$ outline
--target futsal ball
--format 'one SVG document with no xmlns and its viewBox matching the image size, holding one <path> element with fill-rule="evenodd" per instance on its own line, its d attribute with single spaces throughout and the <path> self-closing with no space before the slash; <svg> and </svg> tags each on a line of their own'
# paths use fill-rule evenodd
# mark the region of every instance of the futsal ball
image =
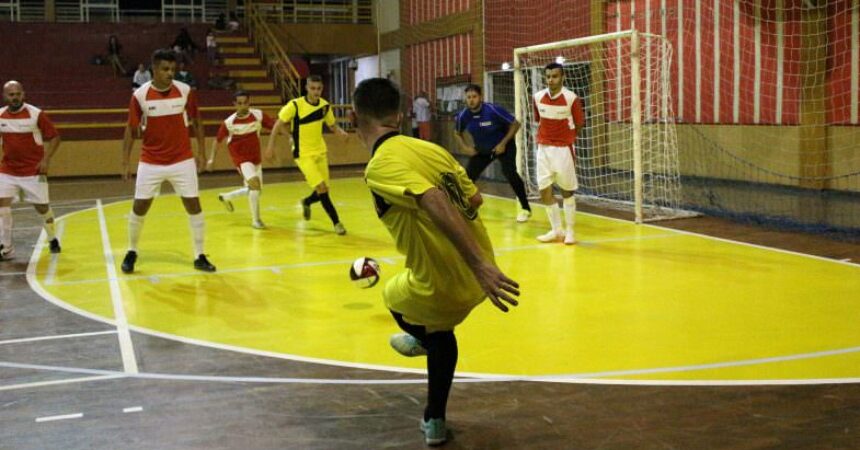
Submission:
<svg viewBox="0 0 860 450">
<path fill-rule="evenodd" d="M 369 288 L 374 286 L 379 282 L 381 270 L 379 264 L 374 259 L 367 257 L 361 257 L 354 261 L 350 269 L 350 278 L 355 284 L 361 288 Z"/>
</svg>

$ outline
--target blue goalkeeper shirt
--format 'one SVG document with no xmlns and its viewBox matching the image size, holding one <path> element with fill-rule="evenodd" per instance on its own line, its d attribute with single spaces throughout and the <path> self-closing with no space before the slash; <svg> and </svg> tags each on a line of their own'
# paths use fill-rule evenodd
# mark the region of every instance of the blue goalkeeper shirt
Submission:
<svg viewBox="0 0 860 450">
<path fill-rule="evenodd" d="M 455 128 L 459 132 L 468 131 L 472 137 L 477 151 L 482 154 L 489 154 L 503 139 L 507 133 L 511 124 L 515 121 L 514 117 L 502 107 L 491 103 L 483 102 L 479 111 L 474 112 L 467 107 L 456 116 Z M 513 138 L 506 144 L 506 151 L 515 151 L 515 142 Z"/>
</svg>

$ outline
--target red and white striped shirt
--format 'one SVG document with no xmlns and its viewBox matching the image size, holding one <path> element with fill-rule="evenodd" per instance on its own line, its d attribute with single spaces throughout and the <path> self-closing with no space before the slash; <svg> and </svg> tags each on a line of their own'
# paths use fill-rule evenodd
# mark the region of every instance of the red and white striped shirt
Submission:
<svg viewBox="0 0 860 450">
<path fill-rule="evenodd" d="M 47 115 L 38 108 L 26 103 L 17 112 L 13 112 L 7 107 L 0 108 L 0 139 L 2 139 L 3 157 L 0 163 L 0 173 L 15 176 L 33 176 L 39 174 L 39 166 L 44 156 L 44 140 L 50 140 L 59 135 L 57 131 Z"/>
<path fill-rule="evenodd" d="M 536 139 L 538 144 L 553 146 L 566 147 L 572 146 L 575 142 L 577 133 L 576 129 L 584 126 L 585 122 L 581 99 L 569 89 L 562 87 L 561 91 L 554 97 L 550 95 L 549 89 L 544 89 L 534 94 L 534 116 L 540 122 Z"/>
<path fill-rule="evenodd" d="M 256 165 L 261 163 L 260 142 L 259 135 L 262 128 L 272 129 L 275 124 L 275 120 L 258 109 L 250 109 L 249 114 L 243 118 L 238 118 L 236 112 L 223 121 L 216 136 L 217 142 L 222 142 L 226 139 L 232 160 L 237 167 L 244 162 L 250 162 Z"/>
<path fill-rule="evenodd" d="M 133 128 L 140 126 L 143 131 L 143 146 L 140 160 L 145 163 L 157 165 L 170 165 L 193 158 L 188 128 L 190 122 L 189 117 L 198 118 L 199 113 L 195 96 L 189 85 L 175 80 L 167 91 L 156 90 L 150 81 L 144 84 L 134 92 L 130 101 L 128 123 Z"/>
</svg>

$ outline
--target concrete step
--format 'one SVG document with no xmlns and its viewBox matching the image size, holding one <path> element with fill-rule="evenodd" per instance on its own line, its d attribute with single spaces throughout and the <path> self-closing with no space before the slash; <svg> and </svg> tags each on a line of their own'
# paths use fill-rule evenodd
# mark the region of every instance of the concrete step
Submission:
<svg viewBox="0 0 860 450">
<path fill-rule="evenodd" d="M 269 81 L 261 82 L 263 81 L 257 82 L 252 81 L 244 82 L 246 81 L 241 81 L 237 83 L 237 88 L 248 91 L 273 91 L 275 88 L 273 83 Z"/>
<path fill-rule="evenodd" d="M 238 70 L 229 70 L 228 73 L 230 77 L 235 79 L 244 78 L 267 78 L 267 71 L 263 69 L 240 69 Z"/>
<path fill-rule="evenodd" d="M 255 54 L 255 48 L 250 46 L 224 46 L 219 48 L 219 53 L 223 55 L 225 54 L 236 55 L 240 55 Z"/>
<path fill-rule="evenodd" d="M 265 95 L 258 95 L 254 94 L 252 100 L 255 105 L 280 105 L 282 102 L 280 96 L 275 94 Z"/>
<path fill-rule="evenodd" d="M 247 58 L 237 57 L 228 57 L 223 59 L 224 65 L 229 66 L 234 66 L 249 65 L 258 66 L 262 64 L 260 58 L 252 57 Z"/>
<path fill-rule="evenodd" d="M 246 44 L 249 42 L 249 38 L 246 36 L 216 36 L 216 41 L 219 45 L 222 44 Z"/>
</svg>

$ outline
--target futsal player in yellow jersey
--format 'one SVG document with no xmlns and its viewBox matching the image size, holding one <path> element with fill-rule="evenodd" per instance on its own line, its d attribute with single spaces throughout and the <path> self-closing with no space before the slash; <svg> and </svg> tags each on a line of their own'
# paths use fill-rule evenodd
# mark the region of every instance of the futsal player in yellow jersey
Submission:
<svg viewBox="0 0 860 450">
<path fill-rule="evenodd" d="M 508 304 L 517 306 L 518 284 L 503 274 L 495 264 L 491 242 L 478 214 L 482 199 L 476 187 L 469 179 L 461 165 L 444 149 L 430 142 L 398 135 L 402 115 L 399 111 L 400 93 L 391 81 L 379 77 L 360 82 L 354 94 L 354 107 L 358 136 L 372 154 L 364 175 L 374 200 L 377 214 L 394 239 L 398 250 L 406 256 L 406 270 L 393 277 L 386 285 L 383 292 L 384 301 L 400 327 L 408 333 L 391 336 L 391 346 L 405 356 L 427 355 L 428 399 L 421 426 L 427 445 L 438 445 L 446 442 L 445 410 L 458 356 L 458 348 L 454 328 L 467 317 L 471 310 L 487 297 L 502 311 L 508 311 Z"/>
<path fill-rule="evenodd" d="M 281 129 L 286 126 L 291 130 L 292 152 L 294 160 L 313 191 L 310 195 L 301 201 L 304 219 L 309 221 L 311 214 L 311 204 L 320 202 L 333 223 L 335 232 L 340 235 L 346 234 L 346 230 L 340 221 L 336 210 L 329 196 L 329 172 L 326 143 L 323 138 L 322 127 L 324 123 L 329 129 L 345 138 L 349 135 L 338 126 L 330 104 L 321 97 L 323 87 L 322 78 L 317 75 L 312 75 L 308 78 L 306 87 L 307 95 L 290 101 L 280 110 L 277 121 L 270 136 L 264 156 L 266 160 L 272 160 L 274 153 L 274 138 Z"/>
</svg>

